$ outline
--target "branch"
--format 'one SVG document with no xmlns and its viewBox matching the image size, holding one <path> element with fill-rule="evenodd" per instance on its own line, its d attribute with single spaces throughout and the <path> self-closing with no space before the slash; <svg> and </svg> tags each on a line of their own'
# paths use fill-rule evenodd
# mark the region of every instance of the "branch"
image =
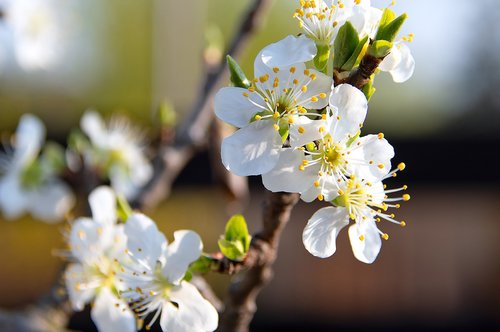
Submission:
<svg viewBox="0 0 500 332">
<path fill-rule="evenodd" d="M 269 283 L 273 275 L 272 266 L 277 256 L 277 251 L 280 238 L 283 230 L 289 220 L 291 212 L 293 208 L 299 200 L 299 195 L 295 193 L 268 193 L 263 210 L 263 228 L 252 240 L 251 247 L 244 263 L 250 269 L 240 276 L 237 276 L 230 286 L 228 295 L 225 301 L 225 310 L 221 316 L 220 327 L 220 331 L 237 332 L 246 332 L 253 317 L 256 310 L 256 299 L 262 288 Z"/>
<path fill-rule="evenodd" d="M 214 70 L 208 72 L 193 108 L 180 127 L 172 144 L 161 148 L 157 157 L 154 161 L 154 174 L 152 178 L 132 204 L 135 208 L 150 207 L 156 205 L 162 200 L 169 195 L 173 181 L 198 150 L 205 146 L 207 142 L 207 135 L 214 116 L 212 109 L 212 99 L 219 87 L 227 78 L 225 58 L 222 58 Z M 247 42 L 250 36 L 260 24 L 264 12 L 269 6 L 271 0 L 254 0 L 249 6 L 248 10 L 244 15 L 241 25 L 231 42 L 227 53 L 236 58 Z"/>
</svg>

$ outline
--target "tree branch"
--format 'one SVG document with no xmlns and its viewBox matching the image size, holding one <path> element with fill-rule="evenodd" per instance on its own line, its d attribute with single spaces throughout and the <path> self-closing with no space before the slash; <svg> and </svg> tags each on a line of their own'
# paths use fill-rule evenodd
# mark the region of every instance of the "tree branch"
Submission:
<svg viewBox="0 0 500 332">
<path fill-rule="evenodd" d="M 289 220 L 291 212 L 293 208 L 299 200 L 299 195 L 295 193 L 268 193 L 263 209 L 263 227 L 261 231 L 253 237 L 250 250 L 244 263 L 249 269 L 244 274 L 236 276 L 232 284 L 230 285 L 229 292 L 225 301 L 225 310 L 221 316 L 220 326 L 219 327 L 220 331 L 237 332 L 246 332 L 253 317 L 256 310 L 256 299 L 261 290 L 271 279 L 273 274 L 272 266 L 277 256 L 277 251 L 280 238 L 283 230 Z"/>
</svg>

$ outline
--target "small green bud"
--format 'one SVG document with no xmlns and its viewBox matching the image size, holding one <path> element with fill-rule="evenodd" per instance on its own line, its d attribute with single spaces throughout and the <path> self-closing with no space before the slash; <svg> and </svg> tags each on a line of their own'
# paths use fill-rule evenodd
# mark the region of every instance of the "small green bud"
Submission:
<svg viewBox="0 0 500 332">
<path fill-rule="evenodd" d="M 117 195 L 116 199 L 117 205 L 117 217 L 125 223 L 131 215 L 133 211 L 128 202 L 122 195 Z"/>
<path fill-rule="evenodd" d="M 353 67 L 354 67 L 359 64 L 366 50 L 369 41 L 369 37 L 365 36 L 359 43 L 355 50 L 352 54 L 351 56 L 343 66 L 342 64 L 341 70 L 347 71 L 351 71 Z"/>
<path fill-rule="evenodd" d="M 225 234 L 218 242 L 219 248 L 224 255 L 228 258 L 235 261 L 239 261 L 243 260 L 247 253 L 249 249 L 251 237 L 249 235 L 245 219 L 242 215 L 234 215 L 228 222 L 226 225 Z"/>
<path fill-rule="evenodd" d="M 370 80 L 362 89 L 362 91 L 365 95 L 365 96 L 369 102 L 371 98 L 376 91 L 376 89 L 373 85 L 374 76 L 373 74 Z"/>
<path fill-rule="evenodd" d="M 334 42 L 334 68 L 338 69 L 342 67 L 351 57 L 356 50 L 359 44 L 359 38 L 358 33 L 352 24 L 348 21 L 339 29 L 338 34 Z"/>
<path fill-rule="evenodd" d="M 175 126 L 177 122 L 177 115 L 175 109 L 173 105 L 170 101 L 166 100 L 160 104 L 160 105 L 158 113 L 160 122 L 163 128 L 164 127 L 175 127 Z"/>
<path fill-rule="evenodd" d="M 249 88 L 251 84 L 250 82 L 241 68 L 235 60 L 229 55 L 228 54 L 226 58 L 227 60 L 228 66 L 230 73 L 230 79 L 234 86 L 236 87 L 245 88 Z"/>
<path fill-rule="evenodd" d="M 90 144 L 86 136 L 78 129 L 73 129 L 70 133 L 68 137 L 68 147 L 73 150 L 77 152 L 81 153 L 86 150 L 89 146 Z"/>
</svg>

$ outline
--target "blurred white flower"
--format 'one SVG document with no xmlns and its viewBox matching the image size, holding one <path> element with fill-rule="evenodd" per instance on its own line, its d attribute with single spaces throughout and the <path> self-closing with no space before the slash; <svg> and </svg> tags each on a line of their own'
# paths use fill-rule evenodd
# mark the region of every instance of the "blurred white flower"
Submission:
<svg viewBox="0 0 500 332">
<path fill-rule="evenodd" d="M 139 214 L 134 214 L 127 221 L 125 225 L 125 233 L 128 239 L 126 251 L 133 263 L 124 266 L 126 273 L 121 275 L 128 287 L 128 291 L 121 294 L 130 300 L 135 312 L 143 319 L 153 314 L 150 322 L 145 326 L 148 330 L 159 317 L 159 324 L 164 332 L 195 332 L 214 331 L 218 324 L 218 314 L 216 310 L 199 292 L 195 286 L 183 279 L 190 264 L 200 257 L 202 250 L 202 243 L 198 234 L 192 231 L 183 230 L 174 232 L 174 242 L 168 244 L 164 235 L 158 231 L 155 223 L 146 216 Z"/>
<path fill-rule="evenodd" d="M 343 182 L 338 192 L 338 196 L 330 202 L 335 206 L 326 207 L 319 210 L 310 218 L 303 232 L 303 242 L 305 247 L 312 255 L 323 258 L 333 255 L 336 250 L 336 238 L 341 229 L 348 225 L 350 219 L 355 222 L 349 228 L 349 237 L 353 252 L 357 259 L 365 263 L 372 263 L 376 258 L 381 248 L 382 238 L 386 240 L 389 238 L 388 234 L 380 231 L 376 224 L 383 219 L 392 223 L 398 224 L 404 227 L 407 223 L 395 220 L 395 215 L 386 213 L 389 208 L 400 208 L 398 201 L 406 201 L 411 198 L 407 193 L 397 197 L 388 197 L 393 193 L 406 190 L 406 186 L 395 189 L 387 190 L 381 180 L 395 175 L 398 170 L 402 170 L 406 167 L 401 163 L 398 168 L 374 182 L 367 181 L 354 176 Z"/>
<path fill-rule="evenodd" d="M 7 2 L 4 8 L 4 13 L 6 24 L 12 36 L 14 50 L 16 59 L 20 66 L 25 70 L 47 69 L 57 64 L 62 59 L 63 44 L 65 29 L 61 24 L 64 13 L 57 1 L 51 0 L 12 0 Z"/>
<path fill-rule="evenodd" d="M 20 217 L 25 212 L 29 212 L 34 217 L 47 222 L 61 221 L 74 204 L 74 197 L 69 187 L 63 182 L 56 178 L 56 171 L 50 162 L 38 156 L 45 137 L 45 128 L 40 120 L 35 115 L 26 114 L 21 117 L 14 139 L 13 147 L 6 147 L 6 154 L 0 154 L 0 174 L 0 209 L 8 220 Z"/>
<path fill-rule="evenodd" d="M 64 274 L 66 285 L 73 310 L 82 311 L 87 303 L 93 303 L 91 311 L 91 317 L 100 332 L 113 332 L 117 331 L 130 332 L 136 332 L 136 322 L 135 317 L 125 301 L 119 298 L 119 292 L 124 290 L 124 285 L 120 281 L 117 275 L 121 267 L 119 261 L 124 259 L 125 253 L 125 247 L 127 242 L 123 224 L 117 224 L 116 207 L 116 196 L 109 187 L 97 187 L 89 196 L 89 202 L 92 213 L 92 218 L 80 218 L 74 221 L 69 236 L 69 244 L 71 252 L 71 257 L 75 262 L 70 264 Z"/>
<path fill-rule="evenodd" d="M 86 162 L 96 168 L 109 178 L 111 185 L 116 192 L 123 195 L 128 199 L 133 199 L 141 188 L 147 183 L 153 174 L 153 170 L 149 161 L 144 154 L 144 135 L 125 118 L 121 117 L 112 118 L 108 125 L 105 124 L 100 114 L 94 111 L 87 111 L 83 116 L 80 123 L 83 131 L 89 138 L 92 144 L 91 150 L 85 152 L 85 156 Z"/>
</svg>

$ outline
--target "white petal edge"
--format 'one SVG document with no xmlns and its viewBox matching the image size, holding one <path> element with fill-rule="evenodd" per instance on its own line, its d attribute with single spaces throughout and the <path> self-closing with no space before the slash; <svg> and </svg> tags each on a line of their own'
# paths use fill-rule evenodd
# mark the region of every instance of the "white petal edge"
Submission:
<svg viewBox="0 0 500 332">
<path fill-rule="evenodd" d="M 217 92 L 214 99 L 214 108 L 216 116 L 223 121 L 239 128 L 243 127 L 249 124 L 253 116 L 257 113 L 263 111 L 264 106 L 262 98 L 255 92 L 250 92 L 246 89 L 235 87 L 224 87 Z M 244 96 L 248 93 L 248 97 Z"/>
<path fill-rule="evenodd" d="M 136 332 L 136 323 L 134 314 L 125 302 L 114 295 L 109 288 L 103 287 L 96 298 L 91 310 L 91 318 L 96 325 L 99 332 Z"/>
<path fill-rule="evenodd" d="M 305 248 L 313 255 L 317 257 L 324 258 L 332 256 L 336 250 L 336 238 L 338 234 L 349 222 L 348 214 L 346 208 L 327 207 L 319 210 L 310 218 L 305 228 L 304 229 L 302 238 Z"/>
<path fill-rule="evenodd" d="M 172 284 L 177 284 L 181 281 L 185 274 L 189 265 L 200 257 L 203 246 L 200 236 L 196 232 L 187 230 L 180 230 L 175 232 L 174 233 L 174 240 L 167 248 L 165 256 L 166 262 L 162 272 Z"/>
<path fill-rule="evenodd" d="M 354 256 L 360 261 L 364 263 L 370 264 L 374 262 L 381 249 L 382 240 L 374 220 L 368 220 L 366 221 L 358 222 L 349 227 L 349 237 Z M 361 240 L 360 236 L 363 236 L 363 240 Z"/>
<path fill-rule="evenodd" d="M 334 88 L 328 103 L 332 109 L 337 111 L 333 113 L 332 124 L 332 138 L 337 142 L 345 138 L 349 135 L 354 136 L 360 129 L 365 119 L 367 113 L 368 105 L 367 99 L 361 91 L 347 84 L 342 84 Z M 336 120 L 338 115 L 341 120 Z"/>
<path fill-rule="evenodd" d="M 108 225 L 116 223 L 117 216 L 116 215 L 116 198 L 115 194 L 112 189 L 106 186 L 100 186 L 92 191 L 89 195 L 89 203 L 92 213 L 93 219 L 97 222 L 101 224 L 108 224 Z"/>
</svg>

